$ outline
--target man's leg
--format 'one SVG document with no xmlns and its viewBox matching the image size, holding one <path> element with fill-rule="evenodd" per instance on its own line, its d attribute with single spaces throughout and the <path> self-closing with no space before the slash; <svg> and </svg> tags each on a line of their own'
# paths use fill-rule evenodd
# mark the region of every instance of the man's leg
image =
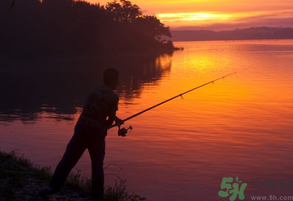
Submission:
<svg viewBox="0 0 293 201">
<path fill-rule="evenodd" d="M 92 165 L 92 194 L 93 198 L 97 198 L 102 199 L 104 195 L 104 177 L 103 164 L 105 153 L 105 136 L 106 132 L 103 132 L 99 130 L 99 131 L 92 133 L 89 139 L 88 149 L 90 154 Z"/>
<path fill-rule="evenodd" d="M 80 158 L 84 152 L 86 148 L 86 145 L 84 135 L 86 135 L 87 130 L 86 129 L 85 130 L 83 125 L 76 125 L 75 129 L 74 134 L 67 146 L 65 153 L 64 153 L 63 157 L 57 166 L 54 173 L 50 183 L 49 187 L 58 191 L 60 191 L 67 177 Z"/>
</svg>

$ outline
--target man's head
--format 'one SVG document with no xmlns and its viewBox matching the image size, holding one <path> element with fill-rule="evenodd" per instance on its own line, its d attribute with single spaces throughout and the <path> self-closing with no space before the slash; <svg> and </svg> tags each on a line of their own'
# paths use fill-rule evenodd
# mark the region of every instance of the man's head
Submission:
<svg viewBox="0 0 293 201">
<path fill-rule="evenodd" d="M 103 80 L 105 85 L 109 86 L 110 88 L 114 90 L 117 87 L 119 74 L 117 70 L 113 68 L 109 68 L 105 70 L 103 76 Z"/>
</svg>

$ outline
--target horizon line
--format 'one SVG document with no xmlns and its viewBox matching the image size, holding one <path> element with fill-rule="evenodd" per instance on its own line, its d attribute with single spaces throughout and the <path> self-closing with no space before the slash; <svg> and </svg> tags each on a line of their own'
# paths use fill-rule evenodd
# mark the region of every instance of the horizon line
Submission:
<svg viewBox="0 0 293 201">
<path fill-rule="evenodd" d="M 276 29 L 289 28 L 293 28 L 292 26 L 276 26 L 272 27 L 268 26 L 254 26 L 243 28 L 230 28 L 218 30 L 215 30 L 216 28 L 213 29 L 212 27 L 208 28 L 209 27 L 203 28 L 205 27 L 201 27 L 193 26 L 195 27 L 190 26 L 186 27 L 182 26 L 183 27 L 177 27 L 175 28 L 169 27 L 170 29 L 170 31 L 203 31 L 201 30 L 208 31 L 212 31 L 216 32 L 227 31 L 241 30 L 253 28 L 271 28 Z"/>
</svg>

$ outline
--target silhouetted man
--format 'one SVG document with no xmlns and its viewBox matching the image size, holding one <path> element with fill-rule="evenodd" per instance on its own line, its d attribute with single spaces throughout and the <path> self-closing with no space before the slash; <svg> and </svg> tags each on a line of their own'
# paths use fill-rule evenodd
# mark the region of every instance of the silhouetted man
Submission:
<svg viewBox="0 0 293 201">
<path fill-rule="evenodd" d="M 114 119 L 117 124 L 123 124 L 122 120 L 116 117 L 116 111 L 118 108 L 118 96 L 112 91 L 117 87 L 119 74 L 117 70 L 112 68 L 109 68 L 104 71 L 103 77 L 104 85 L 93 89 L 87 98 L 82 112 L 75 127 L 74 134 L 67 146 L 66 150 L 63 157 L 56 168 L 50 183 L 49 188 L 39 192 L 40 196 L 45 196 L 56 193 L 60 191 L 67 177 L 72 169 L 76 164 L 86 149 L 88 149 L 90 155 L 92 167 L 92 197 L 97 200 L 102 200 L 104 195 L 104 180 L 103 163 L 105 152 L 105 138 L 107 134 L 107 128 L 112 125 Z"/>
</svg>

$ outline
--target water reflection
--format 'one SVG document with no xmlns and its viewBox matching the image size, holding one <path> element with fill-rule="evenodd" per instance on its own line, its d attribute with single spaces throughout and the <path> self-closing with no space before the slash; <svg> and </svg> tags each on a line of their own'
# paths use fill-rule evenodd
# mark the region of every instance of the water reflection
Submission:
<svg viewBox="0 0 293 201">
<path fill-rule="evenodd" d="M 75 115 L 81 108 L 89 91 L 96 86 L 102 84 L 102 73 L 105 68 L 113 67 L 119 70 L 120 74 L 120 82 L 117 91 L 120 98 L 131 105 L 133 98 L 139 98 L 145 84 L 157 85 L 158 81 L 162 79 L 163 75 L 170 72 L 172 55 L 168 54 L 164 54 L 159 56 L 153 55 L 118 55 L 104 56 L 97 59 L 78 59 L 62 60 L 52 59 L 44 60 L 24 61 L 20 63 L 12 63 L 1 65 L 0 86 L 0 93 L 2 98 L 0 100 L 0 121 L 11 122 L 18 120 L 24 123 L 34 123 L 41 118 L 49 118 L 58 121 L 64 120 L 73 121 Z M 51 115 L 43 115 L 45 113 Z"/>
</svg>

